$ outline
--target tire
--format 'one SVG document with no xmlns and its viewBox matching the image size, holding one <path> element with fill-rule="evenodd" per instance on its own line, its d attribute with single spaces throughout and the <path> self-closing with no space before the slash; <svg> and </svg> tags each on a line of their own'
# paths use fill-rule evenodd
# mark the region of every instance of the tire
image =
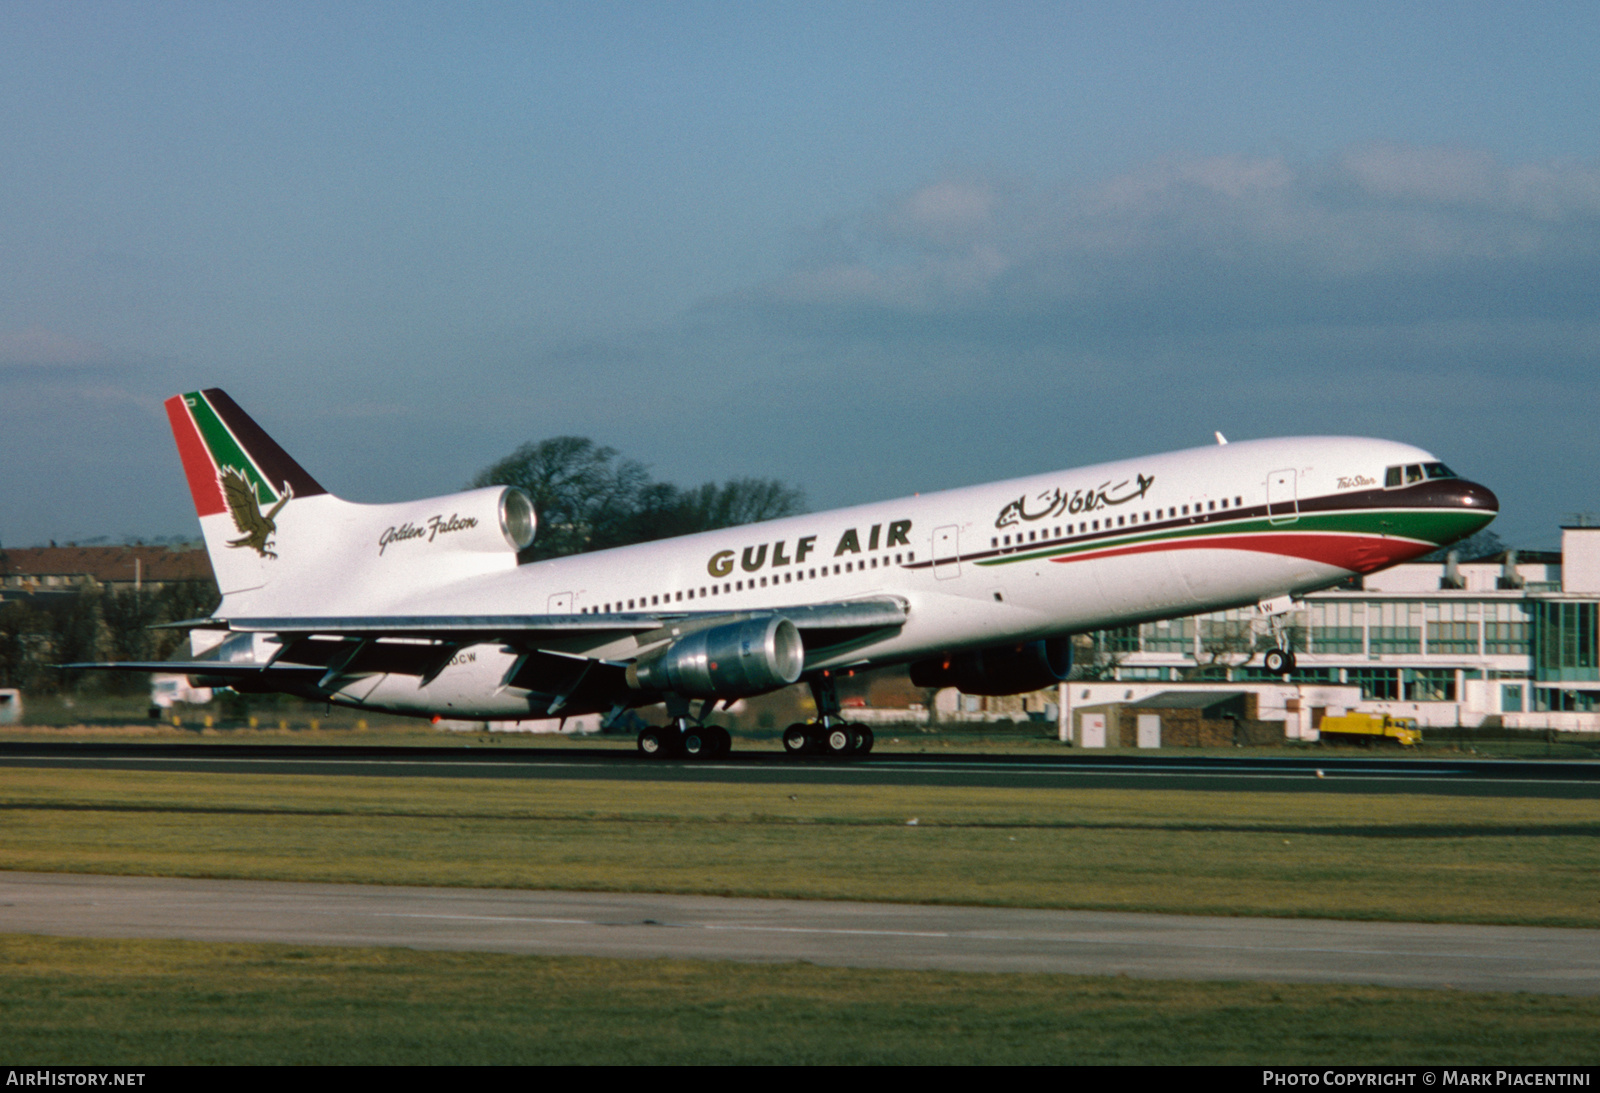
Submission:
<svg viewBox="0 0 1600 1093">
<path fill-rule="evenodd" d="M 796 723 L 788 727 L 783 734 L 783 745 L 786 753 L 793 756 L 803 755 L 809 750 L 810 736 L 807 725 Z"/>
<path fill-rule="evenodd" d="M 712 758 L 725 758 L 731 753 L 732 747 L 731 735 L 726 728 L 714 725 L 711 729 L 714 739 L 715 750 Z"/>
<path fill-rule="evenodd" d="M 851 754 L 855 740 L 855 734 L 849 725 L 841 723 L 828 727 L 823 736 L 823 746 L 828 756 L 839 757 Z"/>
<path fill-rule="evenodd" d="M 684 732 L 681 746 L 686 757 L 691 760 L 708 759 L 714 757 L 715 750 L 714 735 L 706 728 L 691 728 Z"/>
<path fill-rule="evenodd" d="M 1275 648 L 1266 652 L 1263 658 L 1263 667 L 1270 675 L 1283 675 L 1290 671 L 1291 655 L 1284 650 Z"/>
<path fill-rule="evenodd" d="M 666 758 L 671 751 L 662 729 L 654 727 L 647 727 L 639 732 L 637 740 L 638 751 L 643 755 L 650 758 Z"/>
<path fill-rule="evenodd" d="M 868 726 L 860 724 L 852 725 L 854 741 L 853 753 L 857 755 L 867 755 L 872 751 L 875 739 L 873 732 Z"/>
</svg>

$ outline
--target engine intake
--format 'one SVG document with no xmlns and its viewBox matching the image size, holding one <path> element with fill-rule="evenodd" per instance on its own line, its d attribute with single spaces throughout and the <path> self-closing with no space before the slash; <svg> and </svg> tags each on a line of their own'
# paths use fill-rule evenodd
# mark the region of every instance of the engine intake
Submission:
<svg viewBox="0 0 1600 1093">
<path fill-rule="evenodd" d="M 687 635 L 628 667 L 627 683 L 637 690 L 668 691 L 692 698 L 733 698 L 757 695 L 797 682 L 804 662 L 803 643 L 794 624 L 782 616 L 766 616 L 708 628 Z"/>
<path fill-rule="evenodd" d="M 1042 689 L 1066 680 L 1072 666 L 1072 638 L 1068 636 L 1011 645 L 999 646 L 913 662 L 908 669 L 914 686 L 931 688 L 954 687 L 966 694 L 998 696 L 1026 693 Z"/>
</svg>

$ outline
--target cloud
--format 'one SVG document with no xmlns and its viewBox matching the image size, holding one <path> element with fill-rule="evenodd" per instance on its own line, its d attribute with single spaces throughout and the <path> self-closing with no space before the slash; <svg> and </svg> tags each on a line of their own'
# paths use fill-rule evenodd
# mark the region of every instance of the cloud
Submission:
<svg viewBox="0 0 1600 1093">
<path fill-rule="evenodd" d="M 95 366 L 105 363 L 108 355 L 102 346 L 64 335 L 36 325 L 17 331 L 0 331 L 0 368 L 47 369 L 71 369 Z"/>
<path fill-rule="evenodd" d="M 1074 337 L 1088 333 L 1189 332 L 1305 325 L 1596 318 L 1600 297 L 1600 166 L 1588 161 L 1506 165 L 1484 151 L 1387 144 L 1351 149 L 1325 160 L 1300 164 L 1280 158 L 1219 157 L 1158 162 L 1084 189 L 1048 190 L 939 179 L 841 223 L 823 257 L 731 302 L 734 307 L 831 324 L 921 322 L 932 316 L 978 328 L 997 323 Z"/>
</svg>

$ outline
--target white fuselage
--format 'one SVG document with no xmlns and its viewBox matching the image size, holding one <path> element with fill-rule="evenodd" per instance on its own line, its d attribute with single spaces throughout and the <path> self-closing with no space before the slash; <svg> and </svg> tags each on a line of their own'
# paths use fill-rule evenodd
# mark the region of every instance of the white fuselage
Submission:
<svg viewBox="0 0 1600 1093">
<path fill-rule="evenodd" d="M 272 605 L 277 613 L 405 616 L 740 613 L 892 595 L 908 606 L 905 624 L 862 643 L 806 652 L 805 670 L 910 661 L 945 651 L 1030 640 L 1254 603 L 1308 591 L 1434 548 L 1428 536 L 1407 532 L 1406 505 L 1377 502 L 1387 467 L 1434 462 L 1434 456 L 1408 445 L 1356 438 L 1296 438 L 1233 443 L 922 495 L 529 564 L 437 583 L 426 580 L 437 539 L 387 543 L 378 557 L 384 514 L 359 536 L 374 545 L 362 580 L 326 583 L 313 602 Z M 425 684 L 398 674 L 352 680 L 335 701 L 484 718 L 528 716 L 526 699 L 505 684 L 518 655 L 509 648 L 479 644 Z M 600 661 L 623 662 L 638 653 L 635 637 L 578 630 L 545 649 Z M 297 512 L 292 504 L 280 523 L 288 528 Z"/>
</svg>

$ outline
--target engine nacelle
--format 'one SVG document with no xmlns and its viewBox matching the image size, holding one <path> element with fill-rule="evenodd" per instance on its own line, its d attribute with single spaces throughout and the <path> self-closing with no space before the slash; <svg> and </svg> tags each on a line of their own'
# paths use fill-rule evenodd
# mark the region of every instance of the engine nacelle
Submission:
<svg viewBox="0 0 1600 1093">
<path fill-rule="evenodd" d="M 634 689 L 671 692 L 692 698 L 737 698 L 765 693 L 795 683 L 801 674 L 804 658 L 803 643 L 793 622 L 779 616 L 766 616 L 713 627 L 683 636 L 658 652 L 649 655 L 627 668 L 627 681 Z"/>
<path fill-rule="evenodd" d="M 910 665 L 910 678 L 915 686 L 931 688 L 954 687 L 964 693 L 979 695 L 1012 695 L 1040 690 L 1066 680 L 1072 666 L 1072 638 L 1068 636 L 988 648 L 918 661 Z"/>
<path fill-rule="evenodd" d="M 368 509 L 386 524 L 376 538 L 380 557 L 397 549 L 402 553 L 424 548 L 429 552 L 516 553 L 533 542 L 537 520 L 532 503 L 526 493 L 517 487 L 496 486 L 412 502 L 383 506 L 372 506 Z"/>
</svg>

